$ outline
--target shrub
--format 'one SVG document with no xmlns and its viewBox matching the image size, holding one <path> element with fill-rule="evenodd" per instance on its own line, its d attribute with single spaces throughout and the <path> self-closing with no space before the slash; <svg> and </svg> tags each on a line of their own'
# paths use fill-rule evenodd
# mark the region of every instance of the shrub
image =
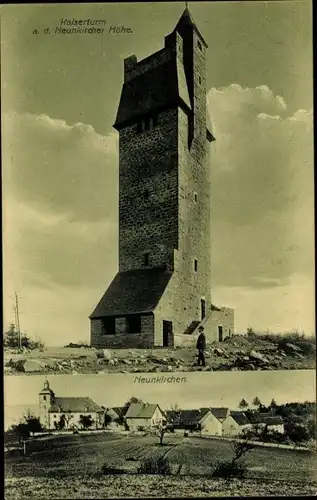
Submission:
<svg viewBox="0 0 317 500">
<path fill-rule="evenodd" d="M 244 463 L 239 462 L 232 460 L 234 461 L 227 461 L 219 462 L 213 472 L 212 476 L 216 478 L 221 478 L 229 480 L 233 478 L 243 479 L 245 477 L 247 469 Z"/>
<path fill-rule="evenodd" d="M 127 472 L 123 469 L 117 468 L 116 467 L 112 467 L 107 464 L 104 464 L 101 468 L 101 473 L 105 475 L 121 474 L 125 474 Z"/>
<path fill-rule="evenodd" d="M 163 457 L 158 458 L 154 457 L 150 457 L 145 459 L 140 463 L 140 464 L 137 471 L 139 474 L 151 474 L 170 475 L 171 473 L 171 469 L 170 464 L 166 458 L 161 458 Z"/>
</svg>

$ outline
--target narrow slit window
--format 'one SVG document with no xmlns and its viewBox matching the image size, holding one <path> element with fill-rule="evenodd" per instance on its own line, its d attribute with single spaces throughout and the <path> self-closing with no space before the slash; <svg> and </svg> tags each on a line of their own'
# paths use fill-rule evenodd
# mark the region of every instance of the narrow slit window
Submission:
<svg viewBox="0 0 317 500">
<path fill-rule="evenodd" d="M 194 199 L 195 203 L 197 203 L 198 197 L 196 191 L 194 194 Z"/>
<path fill-rule="evenodd" d="M 144 266 L 148 266 L 149 264 L 149 259 L 150 255 L 149 253 L 145 253 L 143 257 L 144 261 L 143 259 Z"/>
<path fill-rule="evenodd" d="M 199 40 L 198 40 L 197 44 L 200 51 L 202 51 L 202 46 Z"/>
<path fill-rule="evenodd" d="M 144 198 L 147 199 L 149 198 L 149 190 L 147 189 L 145 189 L 144 194 Z"/>
<path fill-rule="evenodd" d="M 198 270 L 198 263 L 197 259 L 194 259 L 194 271 L 197 272 Z"/>
</svg>

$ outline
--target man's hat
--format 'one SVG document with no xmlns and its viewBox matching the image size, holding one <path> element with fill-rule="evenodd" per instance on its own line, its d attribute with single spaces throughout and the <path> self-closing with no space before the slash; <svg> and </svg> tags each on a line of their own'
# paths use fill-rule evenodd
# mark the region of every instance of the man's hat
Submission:
<svg viewBox="0 0 317 500">
<path fill-rule="evenodd" d="M 204 331 L 204 327 L 203 326 L 199 326 L 198 330 L 200 331 Z"/>
</svg>

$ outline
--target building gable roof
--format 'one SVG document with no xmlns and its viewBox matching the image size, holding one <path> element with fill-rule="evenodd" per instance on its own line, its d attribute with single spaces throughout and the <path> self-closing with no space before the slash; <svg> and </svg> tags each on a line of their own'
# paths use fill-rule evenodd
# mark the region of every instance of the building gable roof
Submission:
<svg viewBox="0 0 317 500">
<path fill-rule="evenodd" d="M 229 408 L 225 407 L 211 407 L 210 410 L 213 415 L 219 420 L 223 420 L 228 416 L 229 412 Z"/>
<path fill-rule="evenodd" d="M 79 412 L 86 413 L 97 412 L 101 412 L 104 410 L 100 406 L 95 403 L 91 398 L 87 397 L 56 397 L 53 402 L 49 410 L 48 409 L 49 413 L 72 412 Z"/>
<path fill-rule="evenodd" d="M 158 408 L 159 408 L 157 404 L 135 403 L 131 403 L 125 416 L 126 419 L 131 418 L 139 418 L 148 419 L 152 418 L 157 407 Z"/>
<path fill-rule="evenodd" d="M 250 423 L 248 419 L 244 413 L 239 411 L 232 411 L 231 410 L 230 415 L 236 423 L 240 426 L 246 425 Z"/>
<path fill-rule="evenodd" d="M 110 285 L 90 316 L 90 319 L 119 315 L 153 312 L 157 305 L 170 279 L 172 274 L 161 267 L 156 268 L 140 269 L 117 273 Z"/>
</svg>

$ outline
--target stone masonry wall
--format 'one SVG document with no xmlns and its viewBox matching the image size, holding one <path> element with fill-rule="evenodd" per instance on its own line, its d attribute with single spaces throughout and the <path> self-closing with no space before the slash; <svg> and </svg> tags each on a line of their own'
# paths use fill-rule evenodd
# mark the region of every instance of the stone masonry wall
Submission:
<svg viewBox="0 0 317 500">
<path fill-rule="evenodd" d="M 143 315 L 141 318 L 141 333 L 124 333 L 121 328 L 123 323 L 117 320 L 125 320 L 125 318 L 116 318 L 116 333 L 112 335 L 106 334 L 104 332 L 101 318 L 91 320 L 91 346 L 98 348 L 151 348 L 154 344 L 154 315 Z M 117 325 L 119 326 L 117 331 Z"/>
<path fill-rule="evenodd" d="M 219 341 L 218 326 L 222 326 L 223 330 L 223 340 L 228 337 L 234 334 L 234 309 L 230 308 L 221 308 L 221 311 L 212 311 L 210 317 L 206 321 L 204 325 L 204 329 L 207 341 L 213 342 L 214 341 Z"/>
<path fill-rule="evenodd" d="M 174 251 L 174 272 L 166 290 L 155 311 L 155 328 L 154 341 L 155 345 L 162 345 L 163 340 L 162 325 L 163 320 L 172 321 L 175 339 L 182 334 L 193 321 L 201 321 L 201 298 L 206 301 L 206 315 L 210 314 L 211 297 L 210 254 L 210 144 L 206 138 L 206 90 L 205 51 L 204 46 L 200 51 L 196 34 L 194 34 L 194 130 L 193 139 L 189 148 L 189 129 L 190 123 L 188 115 L 179 107 L 178 112 L 177 128 L 178 138 L 178 219 L 179 242 L 178 249 Z M 177 38 L 178 46 L 177 57 L 182 58 L 182 51 Z M 197 272 L 194 267 L 195 258 L 197 262 Z"/>
<path fill-rule="evenodd" d="M 119 221 L 119 267 L 120 271 L 144 267 L 144 253 L 149 253 L 149 267 L 170 263 L 172 249 L 178 247 L 178 219 L 177 214 L 178 192 L 177 159 L 177 109 L 166 111 L 162 111 L 157 117 L 157 125 L 151 130 L 140 133 L 137 132 L 137 124 L 129 125 L 120 132 L 120 144 Z"/>
</svg>

